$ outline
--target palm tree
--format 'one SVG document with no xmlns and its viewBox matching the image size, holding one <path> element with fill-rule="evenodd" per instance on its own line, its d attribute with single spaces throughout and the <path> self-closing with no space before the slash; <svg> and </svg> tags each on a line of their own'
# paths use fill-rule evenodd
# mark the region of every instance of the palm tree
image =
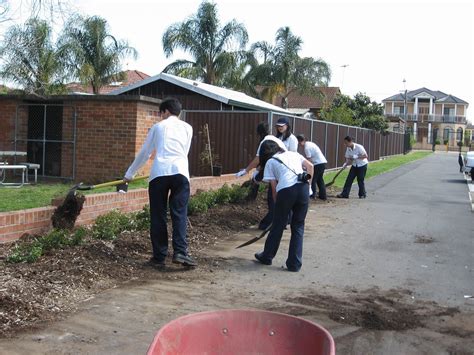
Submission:
<svg viewBox="0 0 474 355">
<path fill-rule="evenodd" d="M 260 97 L 269 102 L 273 102 L 274 98 L 279 95 L 282 97 L 282 107 L 287 107 L 287 98 L 292 92 L 297 91 L 302 94 L 314 94 L 317 86 L 323 86 L 328 84 L 331 75 L 329 65 L 321 59 L 316 59 L 309 57 L 301 58 L 298 53 L 300 52 L 303 42 L 301 38 L 293 34 L 289 27 L 282 27 L 276 32 L 275 43 L 273 46 L 266 42 L 260 42 L 254 43 L 251 47 L 251 51 L 257 57 L 263 59 L 262 63 L 252 69 L 250 73 L 254 84 L 263 86 L 263 90 L 260 93 Z"/>
<path fill-rule="evenodd" d="M 236 43 L 239 49 L 244 48 L 248 40 L 248 35 L 244 25 L 233 20 L 221 27 L 217 15 L 216 4 L 205 1 L 199 6 L 197 13 L 184 22 L 171 25 L 162 36 L 163 49 L 166 56 L 170 57 L 175 49 L 180 48 L 192 56 L 194 60 L 177 60 L 167 66 L 163 71 L 193 79 L 200 79 L 206 83 L 218 85 L 223 84 L 224 77 L 238 61 L 239 52 L 233 50 Z"/>
<path fill-rule="evenodd" d="M 136 58 L 137 54 L 136 50 L 128 45 L 126 41 L 116 39 L 109 31 L 107 21 L 101 17 L 95 16 L 84 18 L 80 16 L 75 16 L 69 20 L 59 41 L 61 50 L 63 57 L 67 59 L 67 64 L 74 76 L 80 80 L 84 85 L 91 85 L 94 94 L 98 94 L 102 87 L 114 81 L 122 80 L 121 74 L 116 74 L 121 72 L 121 60 L 126 57 L 131 56 Z"/>
<path fill-rule="evenodd" d="M 7 32 L 4 40 L 0 49 L 0 54 L 3 60 L 2 66 L 0 70 L 0 77 L 19 85 L 28 93 L 42 95 L 55 94 L 64 92 L 64 86 L 62 85 L 64 69 L 61 63 L 59 54 L 52 42 L 52 30 L 46 21 L 35 19 L 30 19 L 23 26 L 17 25 L 10 27 Z"/>
</svg>

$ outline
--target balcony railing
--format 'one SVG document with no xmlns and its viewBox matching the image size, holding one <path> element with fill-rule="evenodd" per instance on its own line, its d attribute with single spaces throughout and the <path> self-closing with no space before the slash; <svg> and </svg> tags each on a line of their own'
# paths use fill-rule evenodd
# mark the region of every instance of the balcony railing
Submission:
<svg viewBox="0 0 474 355">
<path fill-rule="evenodd" d="M 397 117 L 407 120 L 405 121 L 420 122 L 427 122 L 448 123 L 467 124 L 466 117 L 462 116 L 439 115 L 419 114 L 418 115 L 414 114 L 405 114 L 407 115 L 401 114 L 385 114 L 385 117 Z"/>
</svg>

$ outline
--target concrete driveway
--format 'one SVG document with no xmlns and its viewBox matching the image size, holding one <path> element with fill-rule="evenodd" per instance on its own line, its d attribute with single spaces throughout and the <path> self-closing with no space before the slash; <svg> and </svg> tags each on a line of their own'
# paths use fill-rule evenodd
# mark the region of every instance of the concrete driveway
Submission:
<svg viewBox="0 0 474 355">
<path fill-rule="evenodd" d="M 474 298 L 468 297 L 474 295 L 474 216 L 471 212 L 464 179 L 458 171 L 457 155 L 437 153 L 367 181 L 368 199 L 359 200 L 354 190 L 349 200 L 330 199 L 329 203 L 313 202 L 307 218 L 305 238 L 303 267 L 300 273 L 291 273 L 282 268 L 286 257 L 289 233 L 285 232 L 280 250 L 272 266 L 264 266 L 253 262 L 253 254 L 261 249 L 263 241 L 236 251 L 235 246 L 257 234 L 255 230 L 245 231 L 208 252 L 215 261 L 213 268 L 176 274 L 175 280 L 126 285 L 106 292 L 84 303 L 81 311 L 65 319 L 14 339 L 0 340 L 0 353 L 112 353 L 117 354 L 144 353 L 157 330 L 168 321 L 193 312 L 226 308 L 258 308 L 293 314 L 321 323 L 334 335 L 338 354 L 469 354 L 474 348 Z"/>
</svg>

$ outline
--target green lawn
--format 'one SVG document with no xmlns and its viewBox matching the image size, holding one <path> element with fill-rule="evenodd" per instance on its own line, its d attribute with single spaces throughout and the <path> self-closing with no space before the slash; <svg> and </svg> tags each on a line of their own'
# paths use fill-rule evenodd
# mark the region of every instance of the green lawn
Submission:
<svg viewBox="0 0 474 355">
<path fill-rule="evenodd" d="M 387 159 L 378 161 L 370 162 L 367 172 L 366 178 L 369 179 L 374 176 L 381 174 L 394 169 L 402 165 L 425 157 L 433 153 L 429 151 L 416 151 L 403 155 L 395 156 Z M 339 175 L 334 184 L 333 187 L 342 188 L 344 184 L 346 178 L 349 171 L 349 167 Z M 336 171 L 331 171 L 324 175 L 324 180 L 327 182 L 331 181 L 336 173 Z"/>
<path fill-rule="evenodd" d="M 40 183 L 37 185 L 25 185 L 20 188 L 10 188 L 0 187 L 0 212 L 11 211 L 32 208 L 46 206 L 50 205 L 52 199 L 63 196 L 66 196 L 73 185 L 71 184 L 57 183 Z M 111 192 L 117 191 L 115 187 L 108 187 L 104 188 L 96 189 L 80 192 L 84 194 Z M 147 187 L 148 184 L 146 179 L 135 182 L 132 182 L 129 186 L 130 189 Z"/>
<path fill-rule="evenodd" d="M 72 186 L 67 184 L 59 183 L 41 183 L 37 185 L 26 185 L 20 188 L 16 189 L 0 187 L 0 212 L 11 211 L 39 207 L 50 205 L 52 199 L 66 195 Z M 424 157 L 432 153 L 431 152 L 417 151 L 405 155 L 392 157 L 382 161 L 377 161 L 370 163 L 367 175 L 367 179 L 393 169 L 399 166 Z M 333 187 L 342 188 L 349 169 L 347 168 L 337 179 Z M 115 191 L 115 187 L 109 187 L 105 188 L 97 189 L 86 191 L 80 191 L 85 194 L 109 192 Z M 144 188 L 148 185 L 147 180 L 141 180 L 130 184 L 129 189 L 140 188 Z M 332 171 L 325 174 L 324 180 L 327 182 L 331 181 L 336 172 Z"/>
</svg>

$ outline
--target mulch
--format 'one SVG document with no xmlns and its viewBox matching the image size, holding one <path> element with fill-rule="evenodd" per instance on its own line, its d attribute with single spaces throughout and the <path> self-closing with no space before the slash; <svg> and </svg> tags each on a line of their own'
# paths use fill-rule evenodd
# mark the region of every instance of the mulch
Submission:
<svg viewBox="0 0 474 355">
<path fill-rule="evenodd" d="M 159 278 L 168 279 L 184 277 L 190 277 L 191 273 L 157 272 L 156 268 L 148 263 L 151 253 L 151 247 L 148 232 L 123 232 L 115 241 L 106 241 L 87 238 L 84 243 L 78 246 L 52 250 L 35 262 L 14 264 L 4 262 L 8 253 L 15 244 L 0 244 L 0 337 L 10 337 L 19 331 L 36 327 L 42 322 L 56 320 L 76 310 L 81 302 L 100 292 L 132 280 L 136 281 Z M 255 202 L 238 204 L 229 204 L 216 207 L 203 214 L 189 216 L 188 240 L 191 254 L 199 263 L 198 271 L 191 274 L 195 277 L 202 277 L 212 266 L 212 262 L 202 251 L 211 247 L 218 241 L 227 239 L 237 232 L 257 223 L 266 212 L 265 194 L 260 194 Z M 31 242 L 31 236 L 24 238 L 17 243 Z"/>
</svg>

